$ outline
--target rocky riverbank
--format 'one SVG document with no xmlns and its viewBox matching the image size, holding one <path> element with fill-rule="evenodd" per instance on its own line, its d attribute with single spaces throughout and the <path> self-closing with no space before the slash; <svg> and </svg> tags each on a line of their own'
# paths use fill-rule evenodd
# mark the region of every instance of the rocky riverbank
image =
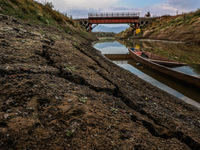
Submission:
<svg viewBox="0 0 200 150">
<path fill-rule="evenodd" d="M 136 76 L 112 63 L 91 46 L 91 42 L 95 37 L 70 32 L 66 33 L 57 28 L 49 26 L 42 26 L 5 16 L 0 14 L 0 124 L 0 149 L 168 149 L 200 149 L 200 111 L 196 108 L 187 104 L 163 91 L 142 80 Z"/>
</svg>

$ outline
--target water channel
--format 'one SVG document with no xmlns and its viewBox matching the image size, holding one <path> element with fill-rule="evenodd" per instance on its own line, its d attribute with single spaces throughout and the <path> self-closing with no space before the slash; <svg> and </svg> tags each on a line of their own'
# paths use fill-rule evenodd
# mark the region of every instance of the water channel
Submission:
<svg viewBox="0 0 200 150">
<path fill-rule="evenodd" d="M 159 41 L 147 40 L 127 40 L 129 41 L 124 41 L 100 42 L 95 44 L 94 47 L 97 49 L 108 58 L 121 67 L 128 70 L 139 77 L 148 82 L 169 93 L 183 100 L 184 101 L 197 107 L 200 109 L 200 92 L 197 88 L 190 87 L 179 82 L 169 79 L 158 74 L 153 71 L 148 69 L 132 59 L 128 53 L 128 48 L 140 48 L 150 52 L 176 60 L 182 62 L 189 64 L 189 66 L 179 67 L 173 69 L 177 70 L 193 75 L 200 77 L 200 46 L 196 45 L 190 45 L 182 43 L 176 42 Z"/>
</svg>

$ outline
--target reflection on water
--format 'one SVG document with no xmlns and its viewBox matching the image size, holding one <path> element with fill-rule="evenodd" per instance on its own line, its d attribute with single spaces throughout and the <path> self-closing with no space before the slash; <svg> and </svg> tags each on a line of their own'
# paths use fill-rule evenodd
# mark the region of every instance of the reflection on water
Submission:
<svg viewBox="0 0 200 150">
<path fill-rule="evenodd" d="M 128 52 L 128 51 L 125 47 L 125 46 L 116 41 L 114 41 L 112 42 L 99 43 L 95 44 L 95 45 L 94 47 L 102 52 L 102 54 L 127 54 Z"/>
<path fill-rule="evenodd" d="M 159 75 L 152 71 L 146 68 L 141 66 L 127 55 L 128 51 L 127 47 L 115 41 L 116 42 L 111 42 L 101 43 L 95 44 L 94 47 L 99 50 L 104 54 L 106 54 L 105 56 L 109 58 L 115 63 L 120 66 L 130 71 L 134 74 L 146 81 L 160 88 L 177 97 L 183 100 L 188 103 L 192 104 L 200 108 L 200 104 L 196 102 L 200 102 L 200 94 L 198 90 L 194 88 L 189 87 L 177 82 L 175 82 L 171 80 Z M 200 76 L 200 65 L 196 63 L 200 60 L 196 61 L 192 60 L 190 62 L 194 63 L 195 61 L 196 65 L 185 66 L 174 68 L 175 70 L 182 71 L 186 73 L 198 76 Z M 145 48 L 143 47 L 147 48 L 146 43 L 145 41 L 142 45 L 141 41 L 139 41 L 140 47 Z M 156 43 L 156 46 L 153 44 L 155 43 L 149 43 L 154 46 L 152 47 L 148 47 L 151 52 L 153 48 L 157 46 L 160 43 Z M 197 55 L 196 57 L 199 58 L 200 52 L 200 48 L 199 46 L 199 51 L 198 56 L 195 50 L 195 54 L 191 54 L 191 52 L 190 51 L 190 55 Z M 174 55 L 170 55 L 170 58 L 174 57 L 178 55 L 176 52 Z M 168 43 L 164 43 L 166 48 L 170 44 Z M 179 58 L 186 57 L 184 56 L 183 56 L 179 53 Z M 128 47 L 135 47 L 129 43 Z M 139 44 L 135 42 L 131 42 L 133 43 L 138 45 Z M 182 43 L 180 47 L 184 47 Z M 181 50 L 176 50 L 180 53 Z M 162 47 L 164 47 L 163 44 L 162 42 Z M 177 49 L 177 45 L 176 44 L 176 49 Z M 115 47 L 120 46 L 117 48 Z M 184 54 L 185 55 L 185 52 L 183 52 Z M 156 53 L 159 54 L 159 52 Z M 171 43 L 170 46 L 171 48 Z"/>
<path fill-rule="evenodd" d="M 178 67 L 172 68 L 174 70 L 185 73 L 190 75 L 194 75 L 195 76 L 200 77 L 199 71 L 197 70 L 199 70 L 199 66 L 182 66 Z"/>
<path fill-rule="evenodd" d="M 126 41 L 118 41 L 122 44 L 127 46 L 125 47 L 135 47 L 136 45 L 145 50 L 145 51 L 152 52 L 155 54 L 159 54 L 161 56 L 167 57 L 171 59 L 172 59 L 189 64 L 199 64 L 200 66 L 200 46 L 198 45 L 191 45 L 187 44 L 177 43 L 171 42 L 173 43 L 167 42 L 161 42 L 154 40 L 156 41 L 152 41 L 134 40 L 128 40 L 130 41 L 124 40 Z"/>
</svg>

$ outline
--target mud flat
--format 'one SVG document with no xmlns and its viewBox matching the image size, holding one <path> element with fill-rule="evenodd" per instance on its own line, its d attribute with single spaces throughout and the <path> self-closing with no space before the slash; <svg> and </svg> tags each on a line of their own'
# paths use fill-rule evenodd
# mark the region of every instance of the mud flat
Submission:
<svg viewBox="0 0 200 150">
<path fill-rule="evenodd" d="M 56 28 L 45 26 L 39 26 L 5 16 L 1 16 L 0 29 L 0 132 L 0 149 L 168 149 L 200 149 L 200 111 L 196 108 L 187 104 L 146 82 L 129 72 L 119 67 L 104 57 L 96 50 L 91 45 L 92 40 L 83 36 L 71 33 L 67 34 Z"/>
</svg>

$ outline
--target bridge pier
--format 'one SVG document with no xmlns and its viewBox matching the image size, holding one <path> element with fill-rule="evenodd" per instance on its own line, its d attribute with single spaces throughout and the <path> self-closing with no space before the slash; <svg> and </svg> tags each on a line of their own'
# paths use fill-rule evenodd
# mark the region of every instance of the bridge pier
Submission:
<svg viewBox="0 0 200 150">
<path fill-rule="evenodd" d="M 76 20 L 78 23 L 86 28 L 88 32 L 91 32 L 94 27 L 91 26 L 94 24 L 128 24 L 132 24 L 132 26 L 133 28 L 138 29 L 150 24 L 154 19 L 155 18 L 145 17 L 139 17 L 139 13 L 131 12 L 117 12 L 115 13 L 90 13 L 88 14 L 88 18 L 76 19 Z M 134 27 L 133 26 L 134 24 Z"/>
<path fill-rule="evenodd" d="M 91 33 L 92 29 L 92 25 L 93 24 L 89 23 L 89 28 L 88 32 Z"/>
<path fill-rule="evenodd" d="M 136 30 L 137 29 L 139 28 L 139 23 L 137 22 L 135 26 L 136 26 Z"/>
<path fill-rule="evenodd" d="M 88 30 L 86 31 L 91 32 L 94 27 L 91 26 L 94 24 L 131 24 L 133 25 L 134 23 L 134 28 L 138 29 L 148 25 L 152 23 L 153 22 L 155 18 L 153 17 L 139 17 L 139 13 L 129 12 L 122 12 L 118 13 L 90 13 L 88 14 L 88 18 L 76 19 L 74 20 L 77 22 L 82 26 L 83 26 Z"/>
</svg>

